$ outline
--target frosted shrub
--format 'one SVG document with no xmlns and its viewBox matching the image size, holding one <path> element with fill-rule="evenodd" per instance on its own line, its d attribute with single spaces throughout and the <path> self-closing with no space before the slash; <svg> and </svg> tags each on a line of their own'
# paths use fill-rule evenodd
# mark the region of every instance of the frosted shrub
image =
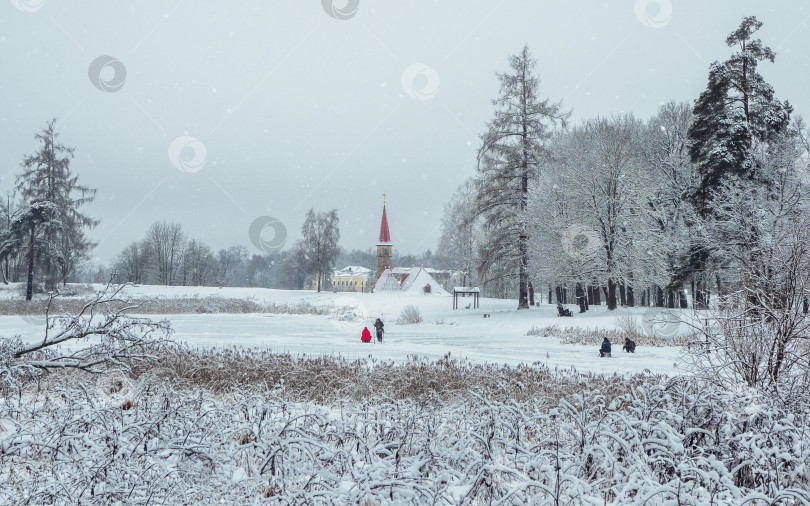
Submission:
<svg viewBox="0 0 810 506">
<path fill-rule="evenodd" d="M 649 337 L 631 330 L 617 329 L 593 329 L 573 327 L 562 329 L 556 326 L 541 328 L 533 327 L 525 335 L 547 337 L 558 337 L 561 344 L 577 344 L 591 346 L 598 346 L 606 337 L 613 343 L 623 343 L 626 337 L 634 340 L 638 346 L 645 347 L 684 346 L 689 345 L 689 336 L 676 336 L 672 338 Z"/>
<path fill-rule="evenodd" d="M 416 324 L 421 323 L 423 319 L 419 310 L 416 306 L 412 305 L 406 305 L 402 310 L 396 322 L 398 324 L 403 325 Z"/>
<path fill-rule="evenodd" d="M 76 388 L 77 378 L 50 386 L 48 394 L 0 403 L 0 449 L 0 504 L 210 503 L 259 504 L 269 498 L 279 504 L 611 504 L 809 504 L 810 421 L 807 414 L 788 413 L 763 399 L 751 405 L 750 397 L 687 381 L 663 382 L 627 388 L 624 394 L 608 396 L 581 383 L 581 390 L 553 404 L 527 400 L 493 400 L 475 393 L 462 402 L 430 397 L 393 399 L 382 394 L 372 402 L 341 400 L 325 405 L 289 401 L 284 386 L 253 393 L 236 389 L 216 394 L 206 389 L 184 388 L 144 375 L 128 393 L 108 395 L 92 388 Z M 411 382 L 439 365 L 408 368 Z"/>
</svg>

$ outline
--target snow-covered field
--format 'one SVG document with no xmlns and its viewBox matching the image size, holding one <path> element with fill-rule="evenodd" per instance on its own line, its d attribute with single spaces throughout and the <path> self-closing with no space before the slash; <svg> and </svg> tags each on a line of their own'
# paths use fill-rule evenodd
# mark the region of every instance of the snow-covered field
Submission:
<svg viewBox="0 0 810 506">
<path fill-rule="evenodd" d="M 132 287 L 131 298 L 169 298 L 161 308 L 257 307 L 277 313 L 168 315 L 178 340 L 194 348 L 254 347 L 320 358 L 316 360 L 294 360 L 263 353 L 191 353 L 167 350 L 169 361 L 149 363 L 130 374 L 114 371 L 93 375 L 68 370 L 34 377 L 24 363 L 9 367 L 0 392 L 11 392 L 0 405 L 0 504 L 572 504 L 648 505 L 653 504 L 809 504 L 810 421 L 806 412 L 794 412 L 749 388 L 721 388 L 685 375 L 675 378 L 651 374 L 612 376 L 613 372 L 679 373 L 680 348 L 640 346 L 635 354 L 625 354 L 615 342 L 613 358 L 597 359 L 596 346 L 562 344 L 558 338 L 527 335 L 527 331 L 551 326 L 602 329 L 626 328 L 628 319 L 640 320 L 648 310 L 636 308 L 607 312 L 603 306 L 572 318 L 558 318 L 552 304 L 517 312 L 515 300 L 482 299 L 480 308 L 452 310 L 451 296 L 344 294 L 244 289 Z M 0 335 L 41 340 L 44 323 L 38 317 L 0 316 Z M 360 331 L 379 317 L 387 322 L 384 343 L 361 344 Z M 418 306 L 424 322 L 411 325 L 395 323 L 403 307 Z M 257 304 L 212 305 L 210 297 L 251 300 Z M 540 367 L 507 367 L 538 362 L 564 369 L 556 372 Z M 320 360 L 321 356 L 373 359 L 360 361 Z M 476 365 L 438 360 L 448 354 Z M 685 323 L 668 333 L 687 332 Z M 408 361 L 409 355 L 437 360 Z M 8 299 L 14 287 L 0 292 Z"/>
<path fill-rule="evenodd" d="M 280 352 L 311 355 L 332 354 L 350 358 L 372 357 L 383 360 L 404 361 L 411 355 L 439 359 L 449 353 L 453 358 L 510 365 L 539 362 L 553 367 L 598 372 L 637 372 L 645 369 L 663 373 L 677 373 L 680 351 L 678 347 L 638 347 L 634 355 L 621 352 L 621 343 L 614 343 L 613 358 L 599 359 L 595 347 L 560 343 L 558 338 L 526 335 L 530 329 L 551 326 L 608 329 L 617 328 L 621 315 L 631 315 L 640 322 L 644 308 L 620 309 L 609 313 L 604 306 L 593 306 L 586 314 L 577 314 L 572 318 L 558 318 L 555 305 L 545 304 L 518 312 L 515 300 L 481 299 L 479 309 L 464 309 L 472 299 L 461 298 L 458 310 L 452 310 L 452 297 L 439 295 L 342 293 L 274 290 L 258 288 L 175 287 L 141 285 L 129 288 L 126 293 L 133 298 L 195 298 L 216 297 L 253 300 L 262 303 L 286 304 L 292 307 L 305 304 L 325 309 L 329 314 L 188 314 L 155 316 L 170 320 L 175 332 L 174 339 L 194 347 L 260 347 Z M 43 332 L 37 321 L 16 316 L 0 316 L 0 331 L 4 335 L 19 335 L 25 340 L 36 339 Z M 384 343 L 360 343 L 360 333 L 365 325 L 372 329 L 376 317 L 382 318 L 386 326 Z M 417 306 L 424 320 L 421 324 L 401 325 L 395 322 L 404 306 Z M 0 291 L 1 298 L 17 297 L 18 289 L 13 286 Z"/>
</svg>

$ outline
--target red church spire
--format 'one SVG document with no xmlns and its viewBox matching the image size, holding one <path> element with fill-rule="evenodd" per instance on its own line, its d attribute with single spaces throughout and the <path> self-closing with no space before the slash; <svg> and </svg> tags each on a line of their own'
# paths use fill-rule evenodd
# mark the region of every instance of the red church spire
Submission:
<svg viewBox="0 0 810 506">
<path fill-rule="evenodd" d="M 389 229 L 386 211 L 385 196 L 384 194 L 384 204 L 380 231 L 379 240 L 380 243 L 389 243 L 391 242 Z"/>
</svg>

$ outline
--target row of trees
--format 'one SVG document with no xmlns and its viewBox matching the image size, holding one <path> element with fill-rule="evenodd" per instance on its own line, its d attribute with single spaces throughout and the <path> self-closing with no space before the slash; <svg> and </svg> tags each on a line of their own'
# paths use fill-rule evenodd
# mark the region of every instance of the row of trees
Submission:
<svg viewBox="0 0 810 506">
<path fill-rule="evenodd" d="M 149 284 L 192 286 L 249 286 L 290 289 L 303 289 L 311 279 L 313 286 L 320 290 L 329 279 L 328 273 L 334 268 L 339 248 L 339 221 L 335 210 L 320 213 L 310 210 L 302 227 L 302 239 L 289 251 L 275 251 L 262 254 L 251 254 L 244 246 L 235 246 L 216 252 L 200 240 L 188 237 L 179 223 L 157 222 L 151 225 L 142 239 L 133 242 L 120 253 L 114 265 L 119 281 Z"/>
<path fill-rule="evenodd" d="M 598 302 L 603 296 L 611 310 L 622 304 L 685 306 L 690 298 L 696 307 L 708 306 L 710 293 L 724 296 L 752 283 L 776 291 L 774 277 L 779 269 L 775 247 L 798 246 L 795 232 L 809 214 L 804 184 L 808 179 L 808 132 L 801 118 L 791 119 L 792 107 L 779 99 L 758 71 L 758 63 L 775 60 L 773 52 L 752 36 L 763 24 L 748 16 L 725 42 L 735 50 L 728 60 L 711 65 L 707 88 L 693 105 L 672 102 L 664 105 L 646 122 L 627 114 L 591 119 L 568 129 L 561 104 L 540 99 L 529 48 L 510 59 L 509 72 L 497 75 L 502 85 L 494 116 L 482 138 L 476 175 L 458 188 L 445 210 L 439 254 L 454 259 L 454 267 L 467 273 L 493 296 L 518 295 L 520 308 L 529 307 L 535 285 L 555 292 L 562 303 L 569 292 L 587 293 Z"/>
</svg>

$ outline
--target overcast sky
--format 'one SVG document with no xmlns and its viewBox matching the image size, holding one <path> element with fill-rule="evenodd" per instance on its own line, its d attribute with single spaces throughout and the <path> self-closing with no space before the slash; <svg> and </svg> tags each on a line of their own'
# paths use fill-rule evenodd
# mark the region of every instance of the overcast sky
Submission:
<svg viewBox="0 0 810 506">
<path fill-rule="evenodd" d="M 536 59 L 542 95 L 564 102 L 575 120 L 627 111 L 646 119 L 666 100 L 693 101 L 705 86 L 709 64 L 730 54 L 723 41 L 745 15 L 755 15 L 765 23 L 758 36 L 777 53 L 776 62 L 761 68 L 779 98 L 790 100 L 798 114 L 810 117 L 810 4 L 806 1 L 579 1 L 363 0 L 307 1 L 114 1 L 0 0 L 0 189 L 11 190 L 23 156 L 37 148 L 33 136 L 51 118 L 57 118 L 62 142 L 76 149 L 72 168 L 82 183 L 98 189 L 97 199 L 85 211 L 103 221 L 90 235 L 98 244 L 95 261 L 107 263 L 157 219 L 180 222 L 190 236 L 202 239 L 214 249 L 241 244 L 260 254 L 249 238 L 249 226 L 259 217 L 274 217 L 287 227 L 287 248 L 297 239 L 306 210 L 338 208 L 343 247 L 367 249 L 377 242 L 383 193 L 387 194 L 392 241 L 401 254 L 437 248 L 442 207 L 459 183 L 474 174 L 476 150 L 499 88 L 494 72 L 506 70 L 508 56 L 528 44 Z M 262 238 L 273 245 L 278 225 L 267 228 Z"/>
</svg>

